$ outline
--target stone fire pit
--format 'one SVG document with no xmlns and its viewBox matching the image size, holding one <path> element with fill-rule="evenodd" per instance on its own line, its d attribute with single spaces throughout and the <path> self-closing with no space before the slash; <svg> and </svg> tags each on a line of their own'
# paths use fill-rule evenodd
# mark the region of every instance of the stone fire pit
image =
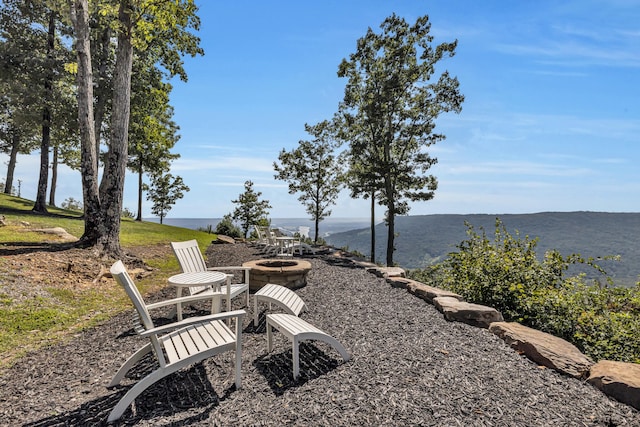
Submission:
<svg viewBox="0 0 640 427">
<path fill-rule="evenodd" d="M 268 283 L 278 284 L 286 287 L 290 289 L 297 289 L 305 286 L 307 273 L 311 270 L 311 265 L 308 261 L 289 259 L 261 259 L 243 263 L 243 267 L 251 267 L 249 284 L 250 283 L 250 291 L 257 291 Z"/>
</svg>

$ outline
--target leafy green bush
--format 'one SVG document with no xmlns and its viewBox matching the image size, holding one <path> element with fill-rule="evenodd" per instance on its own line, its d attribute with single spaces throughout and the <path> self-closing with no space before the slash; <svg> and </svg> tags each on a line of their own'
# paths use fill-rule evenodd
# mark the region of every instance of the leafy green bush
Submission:
<svg viewBox="0 0 640 427">
<path fill-rule="evenodd" d="M 127 207 L 125 207 L 122 212 L 121 216 L 124 218 L 128 218 L 132 219 L 135 218 L 135 215 L 133 211 L 132 211 Z"/>
<path fill-rule="evenodd" d="M 239 227 L 235 225 L 232 218 L 230 214 L 226 214 L 222 219 L 216 226 L 216 234 L 220 234 L 235 238 L 243 237 L 243 234 Z"/>
<path fill-rule="evenodd" d="M 517 233 L 514 238 L 507 231 L 498 218 L 494 238 L 491 242 L 484 231 L 478 234 L 470 224 L 466 223 L 468 239 L 457 245 L 458 252 L 452 253 L 440 264 L 411 273 L 413 279 L 458 293 L 468 301 L 497 308 L 507 321 L 515 321 L 566 339 L 595 360 L 608 359 L 640 363 L 640 283 L 634 288 L 611 287 L 611 280 L 607 278 L 605 286 L 598 282 L 587 284 L 584 275 L 565 278 L 564 274 L 570 265 L 578 263 L 589 265 L 607 275 L 591 258 L 586 260 L 576 254 L 564 257 L 556 251 L 548 251 L 541 262 L 537 257 L 535 251 L 538 239 L 521 238 Z"/>
</svg>

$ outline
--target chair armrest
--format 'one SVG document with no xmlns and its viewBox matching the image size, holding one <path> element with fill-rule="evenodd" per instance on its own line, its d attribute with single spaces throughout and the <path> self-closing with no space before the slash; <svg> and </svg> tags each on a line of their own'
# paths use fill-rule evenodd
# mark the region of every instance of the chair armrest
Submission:
<svg viewBox="0 0 640 427">
<path fill-rule="evenodd" d="M 241 322 L 243 317 L 247 314 L 245 310 L 236 310 L 234 311 L 226 312 L 196 317 L 192 317 L 176 322 L 160 326 L 147 330 L 145 330 L 138 335 L 143 336 L 147 336 L 160 334 L 194 324 L 203 323 L 216 320 L 223 320 L 233 318 L 237 318 L 237 322 Z"/>
<path fill-rule="evenodd" d="M 237 266 L 223 266 L 219 267 L 211 267 L 207 268 L 207 271 L 242 271 L 243 280 L 245 284 L 249 284 L 249 275 L 252 268 L 253 267 Z"/>
<path fill-rule="evenodd" d="M 146 309 L 155 309 L 163 307 L 172 305 L 176 305 L 180 303 L 185 303 L 195 301 L 206 300 L 210 300 L 217 295 L 224 296 L 223 292 L 215 292 L 213 293 L 209 293 L 205 295 L 199 294 L 166 300 L 146 305 Z"/>
<path fill-rule="evenodd" d="M 207 271 L 250 271 L 252 267 L 236 266 L 224 266 L 222 267 L 211 267 L 207 268 Z"/>
</svg>

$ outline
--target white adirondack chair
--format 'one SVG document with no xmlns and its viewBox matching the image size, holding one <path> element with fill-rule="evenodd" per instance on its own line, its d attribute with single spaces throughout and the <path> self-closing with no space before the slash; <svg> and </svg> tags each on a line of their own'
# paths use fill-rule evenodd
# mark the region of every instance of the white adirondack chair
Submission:
<svg viewBox="0 0 640 427">
<path fill-rule="evenodd" d="M 258 241 L 262 248 L 262 252 L 266 254 L 271 256 L 276 254 L 280 248 L 278 243 L 275 239 L 275 235 L 272 231 L 269 226 L 262 226 L 254 225 L 254 227 L 258 236 Z"/>
<path fill-rule="evenodd" d="M 266 234 L 265 227 L 257 225 L 253 225 L 256 232 L 257 238 L 256 245 L 263 249 L 264 249 L 269 245 L 269 241 Z"/>
<path fill-rule="evenodd" d="M 171 246 L 177 258 L 183 272 L 216 271 L 227 272 L 242 271 L 242 283 L 231 283 L 232 275 L 227 275 L 227 284 L 220 287 L 222 294 L 222 298 L 227 300 L 227 311 L 231 311 L 231 299 L 236 297 L 244 293 L 246 294 L 246 302 L 245 306 L 249 306 L 249 277 L 250 267 L 234 266 L 214 267 L 208 268 L 200 250 L 196 240 L 181 242 L 171 242 Z M 219 291 L 210 287 L 195 286 L 188 288 L 190 295 L 207 295 Z"/>
<path fill-rule="evenodd" d="M 119 419 L 136 397 L 157 381 L 179 370 L 217 354 L 228 351 L 235 351 L 235 385 L 238 390 L 241 386 L 241 339 L 243 319 L 247 312 L 239 310 L 199 317 L 193 317 L 163 326 L 156 327 L 149 313 L 150 309 L 201 299 L 208 299 L 208 296 L 190 296 L 146 305 L 140 294 L 121 261 L 116 261 L 110 270 L 116 281 L 123 287 L 130 298 L 138 314 L 135 330 L 140 336 L 149 338 L 150 342 L 139 349 L 122 365 L 109 385 L 111 387 L 118 385 L 128 371 L 132 368 L 147 354 L 153 352 L 159 364 L 157 368 L 139 381 L 123 396 L 109 414 L 108 423 Z M 223 320 L 235 319 L 235 332 L 230 329 Z"/>
</svg>

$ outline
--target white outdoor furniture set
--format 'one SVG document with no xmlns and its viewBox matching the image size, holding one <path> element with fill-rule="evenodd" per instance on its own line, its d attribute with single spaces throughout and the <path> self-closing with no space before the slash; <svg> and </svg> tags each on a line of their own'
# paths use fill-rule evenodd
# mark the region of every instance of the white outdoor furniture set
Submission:
<svg viewBox="0 0 640 427">
<path fill-rule="evenodd" d="M 178 287 L 178 298 L 146 305 L 143 299 L 121 261 L 114 263 L 110 270 L 117 283 L 122 286 L 131 300 L 137 313 L 134 329 L 138 335 L 149 339 L 148 343 L 140 348 L 126 360 L 110 382 L 109 387 L 117 386 L 129 371 L 147 354 L 152 353 L 160 366 L 134 384 L 118 402 L 108 416 L 108 422 L 116 421 L 143 391 L 159 380 L 179 370 L 190 366 L 212 356 L 228 351 L 235 351 L 235 389 L 241 388 L 242 338 L 242 325 L 246 310 L 230 311 L 230 299 L 246 291 L 248 305 L 248 271 L 242 267 L 226 267 L 230 269 L 242 269 L 247 282 L 234 287 L 230 282 L 230 276 L 217 272 L 220 276 L 216 278 L 207 270 L 196 241 L 171 243 L 183 270 L 182 278 L 173 276 L 172 284 Z M 299 343 L 305 340 L 319 340 L 330 344 L 348 362 L 350 355 L 338 340 L 297 316 L 307 308 L 304 301 L 293 291 L 283 286 L 268 283 L 254 294 L 254 325 L 258 325 L 258 303 L 267 303 L 270 311 L 274 305 L 286 313 L 266 314 L 267 352 L 273 351 L 273 334 L 276 329 L 292 341 L 293 379 L 299 378 Z M 181 304 L 212 299 L 212 314 L 182 319 Z M 155 326 L 149 311 L 166 306 L 175 306 L 178 314 L 176 322 L 161 326 Z M 220 298 L 227 300 L 227 312 L 217 313 L 220 307 Z M 182 288 L 188 289 L 191 295 L 180 297 Z M 231 330 L 230 323 L 235 318 L 235 328 Z"/>
<path fill-rule="evenodd" d="M 313 253 L 315 252 L 311 246 L 303 242 L 301 237 L 299 237 L 284 235 L 279 228 L 271 228 L 267 226 L 262 226 L 254 225 L 254 228 L 258 237 L 256 244 L 262 249 L 263 253 L 272 256 L 293 256 L 296 250 L 301 257 L 304 252 Z"/>
</svg>

